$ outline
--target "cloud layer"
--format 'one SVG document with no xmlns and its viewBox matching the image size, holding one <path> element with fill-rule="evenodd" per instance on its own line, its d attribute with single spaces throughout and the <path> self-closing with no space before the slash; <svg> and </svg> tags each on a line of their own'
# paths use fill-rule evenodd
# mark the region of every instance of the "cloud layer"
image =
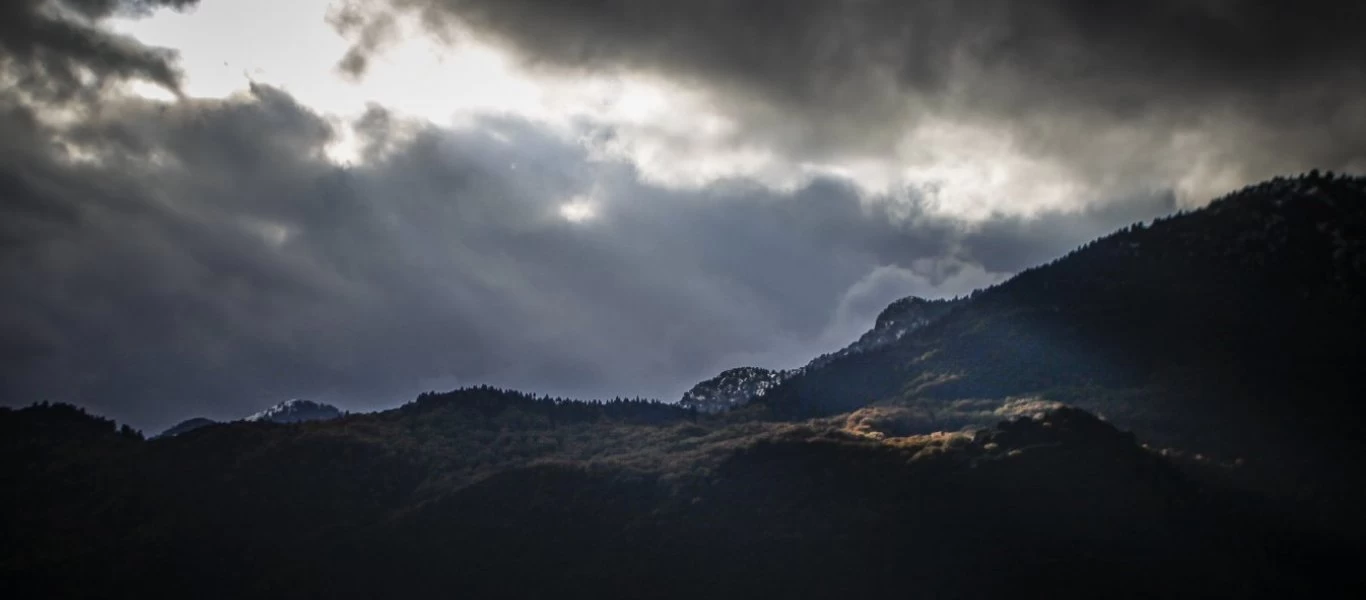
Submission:
<svg viewBox="0 0 1366 600">
<path fill-rule="evenodd" d="M 351 3 L 352 24 L 411 13 L 448 39 L 469 35 L 491 40 L 519 54 L 530 66 L 563 73 L 628 72 L 665 77 L 709 92 L 716 107 L 740 125 L 732 132 L 734 144 L 760 144 L 792 160 L 824 163 L 892 157 L 924 179 L 941 177 L 933 165 L 948 160 L 1029 160 L 1019 170 L 1048 171 L 1045 183 L 1011 172 L 1017 204 L 1059 202 L 1046 197 L 1058 193 L 1073 203 L 1118 194 L 1173 187 L 1190 203 L 1200 203 L 1234 185 L 1307 168 L 1366 169 L 1366 79 L 1366 40 L 1356 29 L 1366 17 L 1366 5 L 1332 0 L 1289 1 L 1235 0 L 1100 2 L 1077 0 L 944 2 L 885 0 L 690 2 L 669 0 L 362 0 Z M 361 36 L 355 52 L 377 47 L 373 37 Z M 971 143 L 971 152 L 957 153 L 944 147 Z"/>
<path fill-rule="evenodd" d="M 251 94 L 221 101 L 186 101 L 169 105 L 134 99 L 104 102 L 99 113 L 72 125 L 45 124 L 21 103 L 10 102 L 3 121 L 4 252 L 4 398 L 7 404 L 46 399 L 77 401 L 136 422 L 162 423 L 196 413 L 225 418 L 295 394 L 334 400 L 356 408 L 391 404 L 422 388 L 484 381 L 579 395 L 649 394 L 670 397 L 710 372 L 745 361 L 791 366 L 855 336 L 887 302 L 903 294 L 963 294 L 1106 230 L 1114 220 L 1170 209 L 1170 197 L 1030 220 L 1002 218 L 976 227 L 914 211 L 889 215 L 886 203 L 862 197 L 850 182 L 825 178 L 787 194 L 743 181 L 724 182 L 699 191 L 675 191 L 643 182 L 627 162 L 594 160 L 591 150 L 524 121 L 490 120 L 454 131 L 402 120 L 377 107 L 355 124 L 366 161 L 342 168 L 325 156 L 338 127 L 272 87 L 256 86 Z M 592 204 L 593 217 L 576 222 L 563 218 L 562 206 L 572 201 Z"/>
<path fill-rule="evenodd" d="M 585 121 L 571 131 L 515 116 L 484 116 L 450 128 L 410 119 L 378 106 L 352 121 L 318 113 L 279 88 L 259 84 L 235 97 L 158 102 L 123 94 L 118 84 L 136 79 L 179 90 L 174 54 L 107 33 L 100 21 L 112 15 L 191 5 L 186 1 L 29 1 L 0 8 L 0 78 L 20 84 L 0 88 L 0 400 L 4 405 L 62 399 L 154 430 L 191 415 L 230 419 L 296 395 L 361 409 L 393 405 L 419 391 L 481 382 L 577 396 L 646 395 L 672 399 L 699 380 L 733 365 L 791 367 L 856 337 L 888 302 L 905 294 L 952 297 L 1049 259 L 1112 228 L 1174 210 L 1180 195 L 1264 169 L 1360 164 L 1363 108 L 1346 100 L 1362 86 L 1361 66 L 1341 57 L 1361 41 L 1344 29 L 1356 10 L 1309 2 L 1297 14 L 1233 2 L 1135 6 L 1089 3 L 983 3 L 972 11 L 932 3 L 850 2 L 368 2 L 332 15 L 334 23 L 361 37 L 345 66 L 362 76 L 370 52 L 385 48 L 386 19 L 413 10 L 435 29 L 458 26 L 515 50 L 534 68 L 560 72 L 631 72 L 691 85 L 739 126 L 712 145 L 758 145 L 783 161 L 850 164 L 867 157 L 947 168 L 884 190 L 836 169 L 776 188 L 755 177 L 729 175 L 682 187 L 655 177 L 629 153 L 602 150 L 615 125 Z M 942 206 L 963 199 L 935 175 L 963 170 L 1008 193 L 965 220 Z M 353 137 L 358 149 L 351 165 L 329 159 L 329 149 Z M 1119 26 L 1124 20 L 1164 34 L 1161 43 Z M 1051 189 L 1062 190 L 1056 203 L 1034 198 Z M 997 210 L 1017 201 L 1031 210 Z"/>
<path fill-rule="evenodd" d="M 180 74 L 173 63 L 174 51 L 148 47 L 130 38 L 111 34 L 99 27 L 98 22 L 113 16 L 135 16 L 166 7 L 180 9 L 197 4 L 198 0 L 12 0 L 0 7 L 0 67 L 4 72 L 6 83 L 23 89 L 46 100 L 67 100 L 77 93 L 102 88 L 106 83 L 133 77 L 145 78 L 172 91 L 179 91 Z"/>
</svg>

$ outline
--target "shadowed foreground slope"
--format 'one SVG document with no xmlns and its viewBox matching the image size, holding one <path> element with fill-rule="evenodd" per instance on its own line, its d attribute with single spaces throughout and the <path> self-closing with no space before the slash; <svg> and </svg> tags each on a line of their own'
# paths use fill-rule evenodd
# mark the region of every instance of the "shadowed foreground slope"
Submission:
<svg viewBox="0 0 1366 600">
<path fill-rule="evenodd" d="M 974 597 L 1045 593 L 1060 597 L 1134 594 L 1251 596 L 1337 583 L 1318 565 L 1344 550 L 1328 535 L 1292 532 L 1262 514 L 1253 496 L 1235 494 L 1138 446 L 1133 438 L 1077 409 L 1061 408 L 980 431 L 903 437 L 848 430 L 833 419 L 796 423 L 728 422 L 649 403 L 594 405 L 552 402 L 487 388 L 429 397 L 392 412 L 295 425 L 248 423 L 214 426 L 151 442 L 67 406 L 0 412 L 5 495 L 0 580 L 9 589 L 48 596 L 108 596 L 547 597 L 825 597 L 839 593 L 894 593 L 924 597 Z"/>
</svg>

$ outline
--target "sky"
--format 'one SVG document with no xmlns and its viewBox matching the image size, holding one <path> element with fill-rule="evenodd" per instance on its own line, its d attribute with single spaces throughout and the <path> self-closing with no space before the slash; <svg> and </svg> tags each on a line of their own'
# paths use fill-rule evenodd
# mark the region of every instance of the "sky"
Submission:
<svg viewBox="0 0 1366 600">
<path fill-rule="evenodd" d="M 793 367 L 854 340 L 892 299 L 966 295 L 1129 223 L 1195 207 L 1245 184 L 1309 169 L 1366 172 L 1366 3 L 1317 0 L 979 1 L 795 0 L 11 0 L 0 12 L 0 405 L 62 400 L 153 432 L 192 416 L 232 420 L 295 396 L 362 411 L 396 406 L 420 392 L 484 383 L 573 397 L 644 396 L 674 401 L 694 383 L 732 366 Z"/>
</svg>

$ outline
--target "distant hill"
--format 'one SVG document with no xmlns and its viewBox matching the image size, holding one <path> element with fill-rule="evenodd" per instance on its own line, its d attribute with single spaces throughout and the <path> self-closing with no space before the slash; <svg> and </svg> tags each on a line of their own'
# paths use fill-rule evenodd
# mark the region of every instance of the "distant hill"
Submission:
<svg viewBox="0 0 1366 600">
<path fill-rule="evenodd" d="M 181 422 L 169 428 L 155 437 L 172 437 L 212 425 L 217 424 L 217 421 L 200 417 L 196 417 Z"/>
<path fill-rule="evenodd" d="M 343 414 L 339 409 L 327 404 L 298 399 L 290 399 L 246 417 L 242 421 L 253 422 L 293 423 L 310 421 L 325 420 L 340 418 Z M 172 437 L 219 423 L 211 419 L 196 417 L 181 422 L 164 431 L 156 437 Z"/>
<path fill-rule="evenodd" d="M 299 399 L 291 399 L 249 416 L 243 419 L 250 422 L 264 421 L 278 423 L 295 423 L 299 422 L 336 419 L 342 416 L 341 411 L 330 405 Z"/>
<path fill-rule="evenodd" d="M 754 367 L 740 367 L 727 370 L 708 380 L 699 383 L 685 393 L 679 403 L 681 406 L 707 413 L 715 413 L 746 404 L 752 400 L 763 396 L 768 390 L 777 385 L 790 375 L 790 371 L 776 370 Z"/>
</svg>

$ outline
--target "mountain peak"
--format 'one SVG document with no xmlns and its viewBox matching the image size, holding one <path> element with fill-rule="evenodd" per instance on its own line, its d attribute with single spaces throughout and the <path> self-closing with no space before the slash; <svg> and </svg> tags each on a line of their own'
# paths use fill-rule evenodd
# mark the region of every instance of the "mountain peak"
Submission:
<svg viewBox="0 0 1366 600">
<path fill-rule="evenodd" d="M 293 423 L 320 420 L 327 420 L 342 417 L 341 411 L 330 405 L 302 399 L 292 399 L 283 402 L 247 417 L 243 420 L 251 422 L 264 421 L 279 423 Z"/>
<path fill-rule="evenodd" d="M 195 417 L 180 422 L 164 431 L 156 437 L 161 438 L 172 437 L 211 425 L 217 424 L 217 421 L 201 417 Z"/>
<path fill-rule="evenodd" d="M 819 356 L 801 368 L 793 370 L 773 370 L 756 367 L 741 367 L 729 369 L 708 380 L 699 383 L 685 393 L 680 403 L 683 407 L 714 413 L 742 405 L 761 397 L 788 379 L 808 370 L 821 368 L 838 359 L 875 350 L 896 342 L 906 335 L 925 326 L 946 314 L 960 302 L 953 300 L 930 300 L 915 296 L 909 296 L 893 302 L 879 314 L 873 327 L 853 343 L 835 352 Z"/>
<path fill-rule="evenodd" d="M 789 375 L 789 371 L 773 370 L 757 367 L 739 367 L 726 370 L 712 378 L 697 384 L 684 395 L 680 402 L 683 407 L 705 412 L 714 413 L 744 404 L 757 397 L 761 397 L 770 389 L 780 383 Z"/>
<path fill-rule="evenodd" d="M 893 302 L 878 315 L 873 328 L 862 335 L 858 340 L 836 352 L 822 355 L 810 361 L 802 371 L 821 368 L 836 360 L 857 354 L 861 354 L 882 348 L 898 341 L 907 335 L 941 318 L 960 304 L 961 300 L 929 300 L 915 296 L 908 296 Z"/>
<path fill-rule="evenodd" d="M 936 319 L 956 304 L 951 300 L 931 300 L 916 296 L 907 296 L 891 303 L 877 316 L 874 327 L 875 330 L 891 328 L 897 326 L 918 327 Z"/>
</svg>

